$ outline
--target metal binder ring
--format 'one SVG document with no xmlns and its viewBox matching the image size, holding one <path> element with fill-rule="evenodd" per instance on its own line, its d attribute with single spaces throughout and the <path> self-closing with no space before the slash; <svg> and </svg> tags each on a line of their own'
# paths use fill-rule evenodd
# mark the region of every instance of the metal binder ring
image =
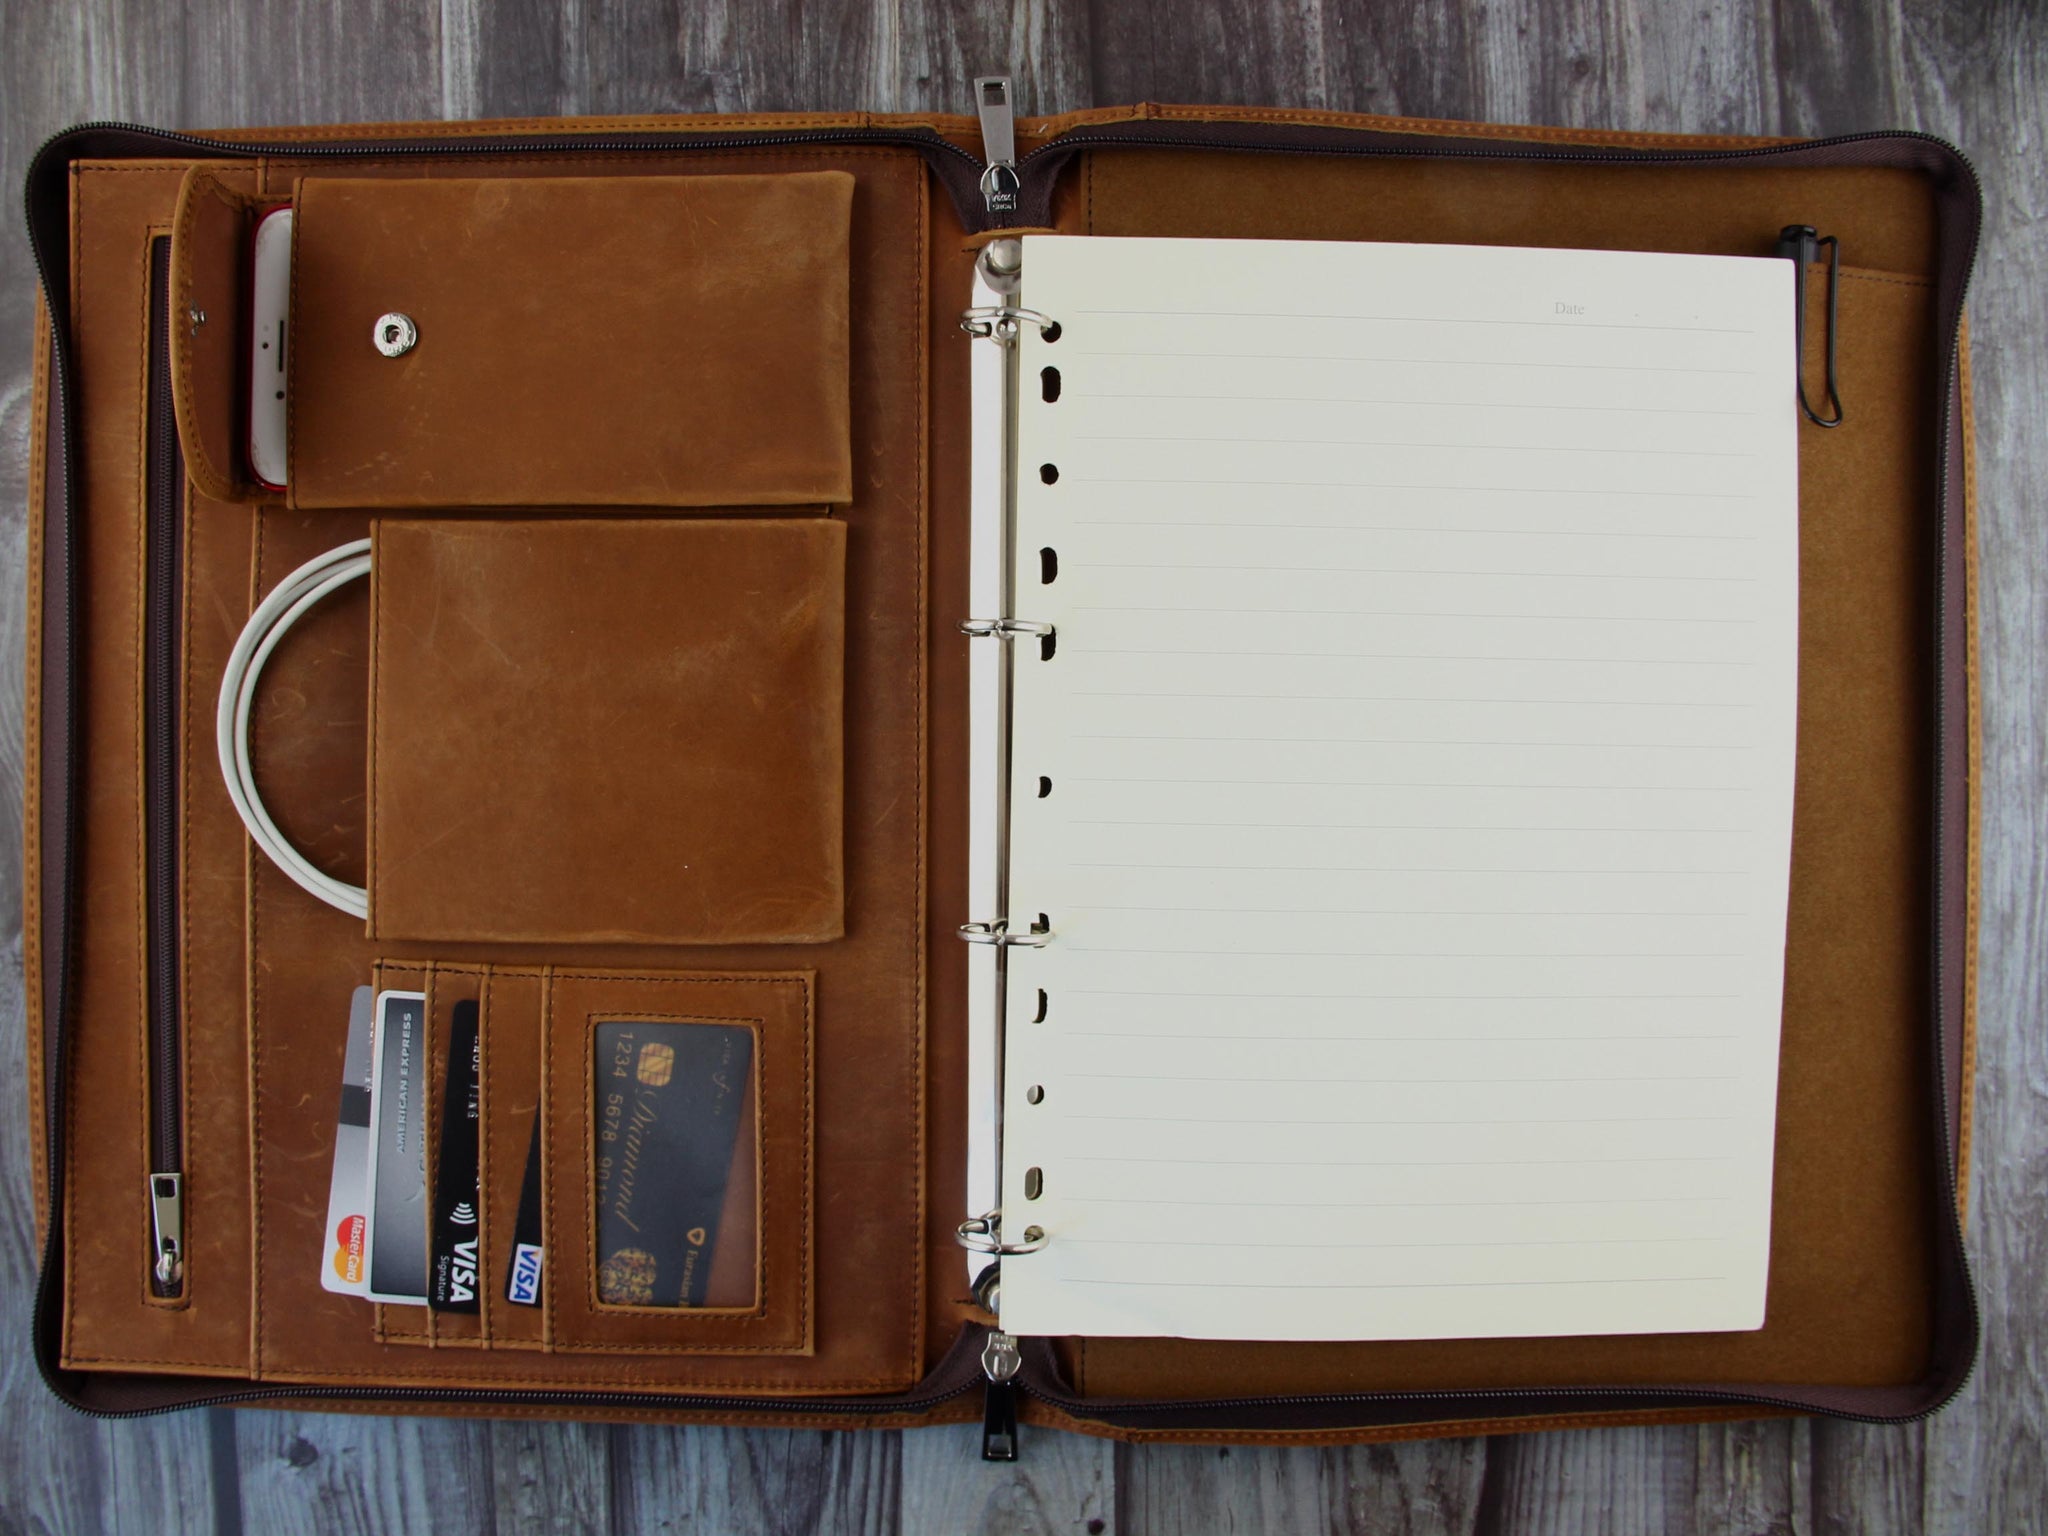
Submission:
<svg viewBox="0 0 2048 1536">
<path fill-rule="evenodd" d="M 1005 640 L 1020 635 L 1045 637 L 1055 634 L 1055 626 L 1047 623 L 1010 618 L 995 619 L 973 619 L 962 621 L 959 627 L 962 633 L 971 637 L 994 637 Z"/>
<path fill-rule="evenodd" d="M 1001 1213 L 999 1209 L 960 1223 L 956 1229 L 956 1239 L 962 1247 L 970 1251 L 997 1256 L 1018 1255 L 1037 1252 L 1046 1246 L 1048 1237 L 1043 1228 L 1035 1225 L 1025 1227 L 1021 1242 L 1007 1243 L 1000 1238 Z"/>
<path fill-rule="evenodd" d="M 1028 933 L 1016 934 L 1008 932 L 1006 923 L 976 921 L 961 925 L 958 931 L 960 937 L 969 942 L 1002 946 L 1043 947 L 1050 941 L 1051 930 L 1034 926 Z"/>
<path fill-rule="evenodd" d="M 1057 322 L 1037 311 L 1010 305 L 972 307 L 962 312 L 960 324 L 965 332 L 979 338 L 991 338 L 1006 344 L 1014 343 L 1020 333 L 1022 324 L 1027 322 L 1036 324 L 1042 335 L 1054 329 Z"/>
</svg>

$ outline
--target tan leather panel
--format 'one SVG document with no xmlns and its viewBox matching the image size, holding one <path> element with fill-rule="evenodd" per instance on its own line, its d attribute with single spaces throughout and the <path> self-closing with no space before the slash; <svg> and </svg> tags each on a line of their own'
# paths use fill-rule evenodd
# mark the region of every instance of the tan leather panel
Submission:
<svg viewBox="0 0 2048 1536">
<path fill-rule="evenodd" d="M 1934 1207 L 1926 1100 L 1932 690 L 1928 515 L 1935 471 L 1927 381 L 1937 376 L 1930 288 L 1911 274 L 1853 270 L 1842 275 L 1840 366 L 1849 420 L 1834 432 L 1801 424 L 1801 689 L 1792 882 L 1767 1324 L 1758 1333 L 1316 1345 L 1108 1339 L 1073 1341 L 1070 1357 L 1078 1385 L 1090 1395 L 1150 1397 L 1666 1382 L 1879 1384 L 1915 1381 L 1928 1366 Z M 1798 219 L 1839 234 L 1853 259 L 1875 251 L 1922 266 L 1933 223 L 1925 186 L 1904 175 L 1842 170 L 1760 178 L 1751 172 L 1521 167 L 1512 183 L 1495 183 L 1503 168 L 1101 151 L 1079 178 L 1071 215 L 1100 233 L 1438 239 L 1767 252 L 1780 224 Z M 1819 379 L 1819 326 L 1808 334 L 1810 378 Z M 1817 313 L 1825 295 L 1817 272 L 1808 293 Z"/>
<path fill-rule="evenodd" d="M 690 506 L 844 503 L 851 490 L 847 389 L 847 247 L 853 179 L 839 170 L 771 175 L 413 179 L 302 176 L 294 191 L 289 500 L 301 507 Z M 372 334 L 388 312 L 411 319 L 417 338 L 401 356 L 383 355 Z"/>
<path fill-rule="evenodd" d="M 144 1185 L 147 1157 L 141 716 L 145 413 L 150 241 L 169 232 L 183 166 L 126 163 L 76 168 L 73 184 L 73 312 L 90 318 L 73 333 L 81 421 L 94 424 L 79 435 L 81 478 L 94 510 L 81 531 L 79 555 L 89 575 L 91 635 L 81 649 L 81 728 L 90 746 L 81 765 L 78 950 L 73 959 L 75 1003 L 64 1144 L 65 1354 L 74 1363 L 110 1366 L 141 1360 L 172 1362 L 197 1374 L 240 1370 L 247 1355 L 246 1257 L 246 1144 L 231 1022 L 224 1043 L 210 1021 L 192 1014 L 196 1065 L 185 1096 L 196 1117 L 216 1115 L 195 1144 L 211 1161 L 187 1169 L 195 1203 L 201 1186 L 220 1202 L 189 1216 L 190 1263 L 183 1302 L 158 1303 L 149 1292 L 150 1228 Z"/>
<path fill-rule="evenodd" d="M 689 943 L 822 942 L 844 933 L 842 804 L 846 525 L 835 519 L 569 518 L 379 520 L 374 543 L 369 791 L 370 935 L 378 940 Z"/>
<path fill-rule="evenodd" d="M 864 150 L 691 159 L 678 169 L 847 167 L 858 181 L 853 210 L 852 426 L 864 469 L 844 518 L 847 540 L 846 937 L 807 947 L 410 946 L 418 961 L 786 972 L 795 955 L 818 975 L 814 1100 L 817 1195 L 815 1353 L 808 1357 L 538 1355 L 531 1349 L 420 1348 L 376 1343 L 367 1306 L 317 1292 L 304 1253 L 270 1232 L 315 1229 L 324 1212 L 327 1102 L 339 1071 L 339 1034 L 303 1021 L 333 1016 L 376 957 L 402 962 L 406 946 L 373 944 L 341 914 L 315 907 L 266 864 L 255 870 L 258 964 L 254 995 L 259 1111 L 262 1282 L 257 1299 L 261 1374 L 273 1378 L 749 1391 L 871 1391 L 909 1384 L 922 1371 L 922 794 L 924 193 L 921 165 L 909 154 Z M 314 613 L 272 659 L 257 736 L 257 772 L 285 832 L 343 878 L 361 879 L 368 604 L 347 596 Z M 503 1048 L 538 995 L 501 975 L 491 981 L 486 1031 L 501 1044 L 484 1092 L 523 1113 L 538 1091 L 538 1056 Z M 271 513 L 263 522 L 263 584 L 367 525 L 356 515 Z M 525 1130 L 493 1111 L 488 1179 L 515 1203 Z M 489 1324 L 511 1341 L 533 1327 L 528 1309 L 503 1306 Z M 500 1273 L 499 1233 L 488 1238 L 487 1273 Z M 498 770 L 478 764 L 473 781 L 481 791 Z M 321 1108 L 293 1119 L 283 1108 L 304 1101 Z"/>
<path fill-rule="evenodd" d="M 243 459 L 247 429 L 246 365 L 248 284 L 256 173 L 254 166 L 229 164 L 198 166 L 187 175 L 179 197 L 172 238 L 171 267 L 173 302 L 170 342 L 175 412 L 189 476 L 197 490 L 214 499 L 237 499 L 258 493 Z"/>
<path fill-rule="evenodd" d="M 1808 224 L 1840 238 L 1845 263 L 1918 274 L 1931 270 L 1935 208 L 1924 178 L 1902 170 L 1867 168 L 1716 167 L 1260 155 L 1160 149 L 1089 151 L 1081 175 L 1071 177 L 1093 234 L 1364 240 L 1680 251 L 1770 256 L 1785 224 Z"/>
</svg>

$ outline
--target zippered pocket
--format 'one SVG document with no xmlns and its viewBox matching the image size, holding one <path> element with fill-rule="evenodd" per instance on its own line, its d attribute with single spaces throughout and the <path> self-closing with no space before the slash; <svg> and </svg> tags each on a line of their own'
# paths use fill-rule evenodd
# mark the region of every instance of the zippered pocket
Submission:
<svg viewBox="0 0 2048 1536">
<path fill-rule="evenodd" d="M 150 1295 L 160 1301 L 182 1301 L 186 1285 L 183 1228 L 183 1050 L 179 988 L 178 747 L 179 680 L 182 649 L 183 538 L 186 473 L 173 411 L 170 342 L 173 319 L 170 277 L 170 238 L 159 235 L 152 240 L 145 471 L 144 661 L 142 675 L 146 1008 L 150 1246 L 147 1261 Z"/>
</svg>

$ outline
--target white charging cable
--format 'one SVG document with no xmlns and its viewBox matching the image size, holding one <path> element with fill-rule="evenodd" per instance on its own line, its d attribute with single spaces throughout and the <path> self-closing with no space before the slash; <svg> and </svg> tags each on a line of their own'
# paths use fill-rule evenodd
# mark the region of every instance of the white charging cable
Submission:
<svg viewBox="0 0 2048 1536">
<path fill-rule="evenodd" d="M 370 540 L 363 539 L 334 548 L 296 569 L 256 607 L 231 652 L 222 683 L 217 712 L 217 748 L 223 776 L 236 811 L 258 848 L 303 889 L 331 906 L 362 920 L 368 913 L 367 891 L 323 873 L 285 839 L 266 809 L 255 782 L 249 747 L 250 718 L 261 672 L 279 641 L 308 610 L 345 584 L 370 574 Z"/>
</svg>

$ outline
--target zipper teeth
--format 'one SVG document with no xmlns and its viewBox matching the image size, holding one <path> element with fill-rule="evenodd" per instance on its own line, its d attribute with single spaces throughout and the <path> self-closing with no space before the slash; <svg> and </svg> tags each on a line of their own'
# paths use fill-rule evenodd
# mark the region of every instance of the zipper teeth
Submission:
<svg viewBox="0 0 2048 1536">
<path fill-rule="evenodd" d="M 145 962 L 148 980 L 146 1033 L 150 1068 L 150 1173 L 183 1173 L 182 1077 L 178 1000 L 176 782 L 177 660 L 180 648 L 178 575 L 184 469 L 170 395 L 170 240 L 161 235 L 153 243 L 145 519 L 147 620 L 150 643 L 144 677 L 144 771 L 145 858 L 149 888 Z M 157 1296 L 178 1295 L 183 1283 L 159 1279 L 152 1265 L 149 1285 Z"/>
<path fill-rule="evenodd" d="M 978 1367 L 976 1378 L 925 1395 L 879 1402 L 749 1398 L 654 1393 L 646 1394 L 558 1389 L 533 1390 L 447 1387 L 298 1385 L 239 1389 L 146 1408 L 110 1409 L 74 1404 L 75 1410 L 98 1420 L 125 1420 L 158 1417 L 199 1407 L 236 1406 L 310 1397 L 334 1401 L 469 1403 L 488 1406 L 667 1409 L 682 1411 L 733 1411 L 825 1417 L 833 1416 L 870 1417 L 922 1412 L 967 1394 L 979 1381 Z"/>
<path fill-rule="evenodd" d="M 1239 140 L 1201 138 L 1177 143 L 1164 137 L 1113 130 L 1094 132 L 1083 127 L 1027 152 L 1018 162 L 1019 171 L 1047 153 L 1094 147 L 1145 147 L 1208 148 L 1262 153 L 1402 158 L 1545 160 L 1625 164 L 1709 163 L 1846 147 L 1865 142 L 1915 141 L 1934 146 L 1961 161 L 1973 180 L 1979 180 L 1974 163 L 1960 149 L 1935 135 L 1911 130 L 1883 130 L 1736 148 L 1691 150 L 1588 145 L 1578 146 L 1472 141 L 1453 150 L 1416 144 L 1371 143 L 1355 145 L 1264 142 L 1254 136 Z M 1390 133 L 1395 130 L 1352 129 L 1331 125 L 1294 125 L 1332 133 Z"/>
<path fill-rule="evenodd" d="M 396 156 L 473 156 L 514 154 L 643 153 L 754 148 L 773 145 L 851 143 L 897 144 L 947 154 L 971 169 L 978 180 L 983 163 L 977 156 L 930 129 L 857 128 L 784 130 L 714 134 L 658 129 L 632 134 L 507 135 L 448 140 L 424 139 L 296 141 L 218 139 L 113 120 L 96 120 L 71 127 L 45 143 L 45 150 L 58 139 L 93 131 L 142 134 L 163 143 L 241 158 L 260 156 L 333 159 Z"/>
<path fill-rule="evenodd" d="M 216 153 L 236 155 L 271 153 L 324 158 L 541 152 L 556 153 L 741 148 L 771 143 L 898 142 L 946 152 L 979 174 L 983 161 L 932 131 L 821 130 L 729 137 L 546 139 L 531 136 L 450 144 L 411 141 L 328 144 L 237 143 L 98 120 L 68 131 L 129 131 Z M 1981 181 L 1968 155 L 1936 136 L 1914 131 L 1869 132 L 1744 149 L 1683 151 L 1476 144 L 1448 152 L 1450 158 L 1668 164 L 1724 162 L 1881 141 L 1919 141 L 1955 157 L 1975 185 Z M 508 1404 L 776 1409 L 799 1406 L 752 1399 L 657 1397 L 579 1392 L 499 1392 L 491 1389 L 320 1388 L 319 1395 L 338 1399 L 464 1401 Z M 1956 1210 L 1957 1170 L 1949 1151 L 1952 1123 L 1947 1100 L 1950 1074 L 1938 1000 L 1947 962 L 1940 902 L 1945 888 L 1938 856 L 1935 862 L 1934 953 L 1937 996 L 1934 1061 L 1938 1127 L 1949 1197 L 1944 1206 L 1962 1274 L 1972 1337 L 1981 1326 L 1973 1273 Z M 1948 597 L 1945 564 L 1954 390 L 1945 386 L 1936 424 L 1941 434 L 1936 476 L 1936 836 L 1940 836 L 1946 749 L 1938 724 L 1949 706 L 1941 670 L 1946 648 L 1939 621 Z M 1483 1389 L 1475 1392 L 1365 1393 L 1197 1400 L 1161 1405 L 1158 1411 L 1445 1401 L 1466 1402 L 1513 1400 L 1519 1394 Z M 1674 1393 L 1645 1388 L 1547 1388 L 1541 1396 L 1707 1400 L 1742 1405 L 1806 1408 L 1798 1399 L 1703 1389 Z M 1194 146 L 1271 153 L 1401 158 L 1447 153 L 1418 146 L 1277 145 L 1257 142 L 1204 141 Z M 102 1418 L 147 1416 L 191 1406 L 245 1403 L 305 1394 L 298 1387 L 231 1392 L 158 1408 L 124 1411 L 82 1410 Z M 1051 151 L 1099 146 L 1161 147 L 1158 137 L 1079 131 L 1026 153 L 1018 170 Z M 800 1405 L 807 1411 L 858 1415 L 917 1410 L 945 1402 L 973 1388 L 972 1380 L 930 1398 L 886 1405 Z M 1948 1404 L 1969 1379 L 1966 1371 L 1936 1405 L 1922 1412 L 1902 1415 L 1834 1414 L 1838 1417 L 1872 1423 L 1907 1423 Z M 1099 1406 L 1034 1387 L 1019 1373 L 1018 1388 L 1078 1417 Z M 38 1312 L 42 1309 L 57 1250 L 56 1223 L 51 1222 L 39 1279 Z M 1981 226 L 1973 226 L 1962 263 L 1964 292 L 1981 243 Z M 67 647 L 77 620 L 75 571 L 65 593 Z M 1960 359 L 1961 293 L 1949 347 L 1951 380 Z M 53 337 L 55 385 L 69 392 L 61 339 Z M 76 850 L 76 797 L 67 802 L 66 849 Z M 58 1116 L 49 1116 L 50 1168 L 58 1168 Z M 72 496 L 67 430 L 65 476 L 67 539 Z M 48 291 L 49 275 L 39 248 L 32 251 L 40 284 Z M 75 720 L 76 669 L 67 654 L 66 676 Z M 57 992 L 60 1032 L 69 983 L 60 975 Z M 66 870 L 66 889 L 74 883 L 75 870 Z"/>
</svg>

